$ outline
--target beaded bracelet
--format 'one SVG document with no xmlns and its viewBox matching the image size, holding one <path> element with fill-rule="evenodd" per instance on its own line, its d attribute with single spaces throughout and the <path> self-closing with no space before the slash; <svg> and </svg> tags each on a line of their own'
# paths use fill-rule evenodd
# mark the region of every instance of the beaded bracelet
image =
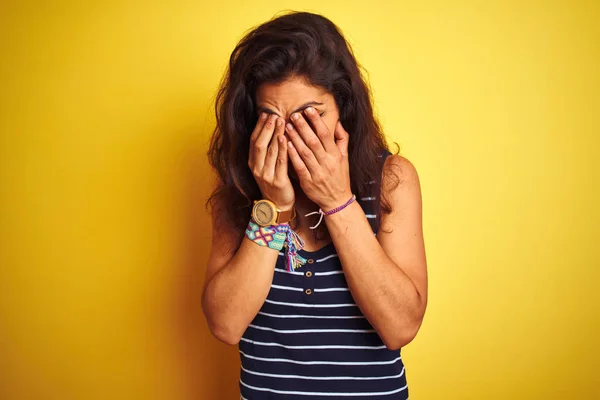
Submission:
<svg viewBox="0 0 600 400">
<path fill-rule="evenodd" d="M 319 226 L 322 221 L 324 216 L 327 216 L 338 212 L 349 206 L 351 204 L 356 200 L 356 195 L 353 195 L 349 201 L 348 201 L 344 204 L 326 212 L 324 212 L 321 208 L 317 211 L 306 214 L 305 216 L 308 216 L 316 214 L 320 214 L 320 218 L 317 224 L 309 228 L 311 229 L 315 229 Z"/>
<path fill-rule="evenodd" d="M 287 271 L 291 271 L 305 264 L 307 260 L 298 254 L 298 250 L 301 250 L 304 246 L 304 242 L 291 228 L 288 224 L 261 226 L 251 219 L 245 232 L 246 237 L 259 245 L 268 247 L 280 251 L 285 247 L 285 265 Z"/>
</svg>

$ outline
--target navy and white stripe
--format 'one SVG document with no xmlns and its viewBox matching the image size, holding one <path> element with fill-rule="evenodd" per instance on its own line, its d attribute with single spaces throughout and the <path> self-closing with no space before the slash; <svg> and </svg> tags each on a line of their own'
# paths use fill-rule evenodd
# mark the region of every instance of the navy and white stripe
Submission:
<svg viewBox="0 0 600 400">
<path fill-rule="evenodd" d="M 283 253 L 278 259 L 271 289 L 261 309 L 244 334 L 239 344 L 241 361 L 240 388 L 242 399 L 251 400 L 276 399 L 322 399 L 343 398 L 408 399 L 408 391 L 405 371 L 400 352 L 388 350 L 374 329 L 361 312 L 348 288 L 340 261 L 333 243 L 313 252 L 299 251 L 309 262 L 292 273 L 285 271 Z M 358 199 L 370 223 L 376 221 L 379 192 L 371 196 Z M 371 223 L 375 234 L 377 228 Z"/>
</svg>

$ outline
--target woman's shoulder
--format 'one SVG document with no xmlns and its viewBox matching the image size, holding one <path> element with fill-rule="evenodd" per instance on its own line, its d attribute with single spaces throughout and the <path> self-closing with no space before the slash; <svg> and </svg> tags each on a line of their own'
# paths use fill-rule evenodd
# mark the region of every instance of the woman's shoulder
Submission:
<svg viewBox="0 0 600 400">
<path fill-rule="evenodd" d="M 390 154 L 386 158 L 383 166 L 382 189 L 388 191 L 396 189 L 400 186 L 414 184 L 419 184 L 419 176 L 415 165 L 405 156 L 398 154 Z"/>
<path fill-rule="evenodd" d="M 384 164 L 381 186 L 381 198 L 384 212 L 381 213 L 378 229 L 386 233 L 397 232 L 391 236 L 400 235 L 406 230 L 416 230 L 420 223 L 422 204 L 422 196 L 419 178 L 415 165 L 407 158 L 403 156 L 395 154 L 387 157 Z M 401 229 L 396 229 L 400 227 L 404 227 Z"/>
</svg>

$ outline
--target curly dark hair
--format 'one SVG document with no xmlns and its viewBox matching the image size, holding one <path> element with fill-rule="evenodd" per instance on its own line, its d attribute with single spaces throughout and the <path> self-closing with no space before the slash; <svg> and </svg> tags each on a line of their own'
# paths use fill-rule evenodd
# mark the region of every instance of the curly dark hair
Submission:
<svg viewBox="0 0 600 400">
<path fill-rule="evenodd" d="M 240 232 L 241 238 L 247 225 L 253 201 L 261 198 L 260 190 L 248 165 L 250 136 L 257 121 L 255 93 L 260 84 L 267 83 L 277 83 L 294 76 L 304 77 L 311 85 L 323 88 L 332 94 L 339 110 L 341 122 L 350 135 L 348 153 L 352 191 L 359 197 L 374 195 L 373 190 L 379 190 L 381 181 L 382 153 L 389 150 L 380 126 L 373 112 L 371 92 L 361 73 L 361 68 L 354 56 L 351 47 L 335 24 L 323 16 L 305 12 L 292 12 L 277 17 L 253 29 L 243 37 L 231 54 L 228 69 L 223 78 L 215 102 L 216 126 L 210 144 L 208 155 L 211 166 L 217 171 L 219 182 L 206 204 L 214 207 L 218 204 L 222 224 L 226 227 Z M 390 212 L 390 208 L 385 200 L 381 202 L 381 212 Z"/>
</svg>

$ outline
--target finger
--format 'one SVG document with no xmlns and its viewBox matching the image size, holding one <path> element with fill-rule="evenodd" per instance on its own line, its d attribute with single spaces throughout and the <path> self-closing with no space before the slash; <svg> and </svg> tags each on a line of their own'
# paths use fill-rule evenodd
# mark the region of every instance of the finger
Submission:
<svg viewBox="0 0 600 400">
<path fill-rule="evenodd" d="M 348 156 L 348 151 L 349 135 L 347 131 L 343 127 L 340 120 L 338 121 L 335 128 L 334 134 L 335 138 L 335 142 L 340 151 L 344 156 Z"/>
<path fill-rule="evenodd" d="M 253 165 L 254 161 L 253 143 L 255 142 L 256 138 L 263 128 L 268 116 L 268 114 L 263 112 L 260 115 L 253 131 L 250 137 L 250 144 L 249 165 Z"/>
<path fill-rule="evenodd" d="M 274 133 L 275 121 L 277 118 L 277 114 L 273 114 L 268 117 L 262 129 L 256 137 L 255 141 L 252 144 L 252 151 L 254 151 L 254 169 L 260 171 L 264 168 L 264 164 L 268 146 Z"/>
<path fill-rule="evenodd" d="M 320 166 L 313 152 L 304 142 L 297 131 L 292 124 L 288 123 L 286 126 L 286 131 L 294 148 L 297 153 L 301 158 L 306 167 L 310 170 L 311 174 L 315 173 L 319 170 Z"/>
<path fill-rule="evenodd" d="M 324 148 L 320 140 L 316 134 L 312 129 L 308 123 L 300 113 L 293 113 L 291 118 L 296 129 L 300 135 L 307 147 L 311 150 L 318 160 L 323 160 L 326 153 Z"/>
<path fill-rule="evenodd" d="M 266 112 L 262 112 L 259 117 L 254 129 L 251 135 L 251 140 L 256 138 L 262 129 L 269 116 Z"/>
<path fill-rule="evenodd" d="M 283 134 L 283 120 L 279 117 L 276 122 L 276 126 L 275 133 L 272 137 L 269 145 L 265 159 L 263 170 L 266 177 L 270 178 L 274 177 L 275 173 L 275 169 L 278 157 L 279 147 L 278 137 Z"/>
<path fill-rule="evenodd" d="M 302 180 L 310 180 L 311 176 L 310 172 L 303 160 L 299 154 L 296 148 L 291 141 L 287 141 L 288 152 L 289 158 L 299 179 Z"/>
<path fill-rule="evenodd" d="M 306 116 L 311 123 L 319 140 L 327 153 L 332 153 L 339 150 L 335 145 L 334 135 L 330 132 L 319 113 L 312 107 L 308 107 L 305 111 Z"/>
<path fill-rule="evenodd" d="M 277 136 L 278 144 L 278 151 L 277 162 L 275 168 L 275 181 L 283 182 L 289 179 L 288 172 L 288 146 L 286 137 L 282 134 Z"/>
</svg>

